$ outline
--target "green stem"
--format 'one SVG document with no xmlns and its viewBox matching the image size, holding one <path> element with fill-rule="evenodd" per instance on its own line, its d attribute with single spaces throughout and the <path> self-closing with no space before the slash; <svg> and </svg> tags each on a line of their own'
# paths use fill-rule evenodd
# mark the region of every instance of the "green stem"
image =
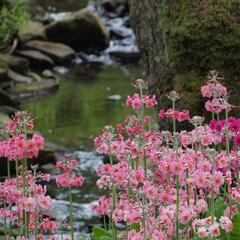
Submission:
<svg viewBox="0 0 240 240">
<path fill-rule="evenodd" d="M 176 175 L 176 189 L 177 193 L 176 206 L 176 240 L 179 240 L 179 207 L 180 203 L 179 194 L 179 177 L 180 176 Z M 176 149 L 176 158 L 178 161 L 178 143 L 175 135 L 176 131 L 176 120 L 177 119 L 173 118 L 173 126 L 174 142 L 174 146 Z M 175 110 L 175 100 L 172 100 L 172 106 L 174 112 Z"/>
<path fill-rule="evenodd" d="M 27 169 L 27 157 L 26 152 L 27 150 L 25 146 L 24 157 L 24 159 L 22 161 L 22 174 L 23 186 L 23 190 L 24 196 L 28 197 L 27 196 L 27 183 L 26 179 Z M 22 215 L 23 217 L 22 222 L 23 222 L 22 226 L 23 236 L 27 237 L 26 236 L 28 235 L 28 231 L 27 220 L 26 213 L 23 209 Z M 24 128 L 24 133 L 25 143 L 27 140 L 27 136 L 26 125 Z"/>
<path fill-rule="evenodd" d="M 9 179 L 10 177 L 10 161 L 11 160 L 7 159 L 7 175 Z"/>
<path fill-rule="evenodd" d="M 37 220 L 38 215 L 37 208 L 35 208 L 35 214 L 34 212 L 35 216 L 34 222 L 35 226 L 34 232 L 35 236 L 35 240 L 37 240 L 38 236 L 38 218 Z M 34 170 L 34 193 L 36 197 L 36 170 Z"/>
<path fill-rule="evenodd" d="M 114 183 L 113 186 L 111 190 L 112 190 L 112 204 L 110 216 L 109 223 L 109 229 L 112 229 L 113 234 L 114 238 L 114 240 L 116 239 L 117 232 L 116 227 L 114 223 L 112 218 L 113 212 L 115 208 L 116 200 L 116 188 Z M 110 165 L 113 166 L 113 160 L 111 152 L 111 144 L 110 142 L 108 143 L 110 151 L 109 153 Z"/>
<path fill-rule="evenodd" d="M 173 133 L 177 132 L 176 131 L 176 120 L 177 119 L 173 118 Z M 175 102 L 173 99 L 172 104 L 173 111 L 175 111 Z"/>
<path fill-rule="evenodd" d="M 144 193 L 143 200 L 143 224 L 144 236 L 144 240 L 146 239 L 146 215 L 145 211 L 146 205 L 146 197 Z"/>
<path fill-rule="evenodd" d="M 10 161 L 11 160 L 7 159 L 7 175 L 9 180 L 11 175 L 10 168 Z M 12 224 L 10 219 L 9 226 L 9 234 L 11 235 Z M 11 211 L 11 206 L 10 209 Z"/>
<path fill-rule="evenodd" d="M 107 216 L 103 215 L 104 227 L 105 230 L 107 230 L 106 217 Z"/>
<path fill-rule="evenodd" d="M 211 192 L 211 212 L 212 222 L 212 226 L 214 223 L 214 198 L 213 193 L 214 195 L 213 191 L 213 187 L 212 185 Z"/>
<path fill-rule="evenodd" d="M 145 116 L 144 110 L 144 106 L 142 103 L 141 112 L 141 117 L 142 133 L 142 144 L 144 152 L 143 161 L 144 166 L 145 178 L 147 174 L 147 160 L 145 156 L 145 141 L 144 137 L 145 133 L 145 129 L 144 114 Z M 140 87 L 140 96 L 142 102 L 143 99 L 143 89 L 144 88 Z"/>
<path fill-rule="evenodd" d="M 188 206 L 190 206 L 190 202 L 189 191 L 189 186 L 187 182 L 186 186 L 187 194 L 187 200 Z M 186 171 L 186 178 L 187 180 L 189 176 L 188 172 L 188 168 Z"/>
<path fill-rule="evenodd" d="M 16 174 L 15 172 L 16 176 L 16 184 L 18 190 L 19 182 L 19 178 L 18 180 L 19 176 L 18 161 L 17 159 L 15 162 L 15 170 Z M 20 236 L 21 231 L 20 222 L 20 213 L 19 206 L 17 203 L 18 213 L 18 222 L 19 224 L 18 233 Z"/>
<path fill-rule="evenodd" d="M 177 197 L 176 202 L 177 200 L 176 211 L 176 240 L 179 240 L 179 203 L 180 203 L 179 199 L 180 201 L 179 196 L 179 177 L 177 174 L 176 179 L 176 183 Z"/>
<path fill-rule="evenodd" d="M 7 220 L 5 216 L 4 218 L 4 234 L 6 240 L 7 238 Z M 4 209 L 6 209 L 6 202 L 4 199 Z"/>
<path fill-rule="evenodd" d="M 69 187 L 69 205 L 70 203 L 69 208 L 70 223 L 71 233 L 71 240 L 74 240 L 74 232 L 73 217 L 73 213 L 72 198 L 72 194 L 71 187 Z"/>
</svg>

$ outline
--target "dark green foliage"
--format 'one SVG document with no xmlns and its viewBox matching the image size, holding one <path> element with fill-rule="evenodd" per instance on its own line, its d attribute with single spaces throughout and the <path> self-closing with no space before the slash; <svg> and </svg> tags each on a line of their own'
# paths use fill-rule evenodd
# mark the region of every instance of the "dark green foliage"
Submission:
<svg viewBox="0 0 240 240">
<path fill-rule="evenodd" d="M 185 97 L 187 105 L 192 106 L 197 111 L 196 106 L 202 107 L 199 101 L 200 97 L 195 95 L 199 90 L 202 83 L 209 70 L 217 69 L 220 73 L 225 76 L 225 84 L 230 90 L 232 97 L 232 103 L 237 98 L 240 81 L 240 69 L 239 65 L 240 61 L 240 0 L 163 0 L 161 5 L 160 14 L 160 26 L 163 42 L 163 53 L 166 66 L 171 67 L 174 71 L 173 87 L 188 95 Z"/>
<path fill-rule="evenodd" d="M 26 9 L 25 0 L 18 0 L 8 1 L 6 0 L 1 3 L 0 10 L 0 49 L 4 48 L 7 44 L 8 45 L 11 40 L 13 36 L 17 31 L 18 28 L 20 24 L 24 23 L 28 18 L 28 13 L 27 15 Z"/>
<path fill-rule="evenodd" d="M 179 70 L 183 72 L 190 69 L 199 72 L 205 71 L 211 69 L 217 69 L 222 70 L 225 75 L 225 73 L 240 74 L 240 68 L 238 67 L 240 60 L 240 0 L 168 0 L 164 0 L 162 5 L 161 14 L 161 28 L 163 32 L 165 47 L 165 54 L 168 62 L 176 66 Z"/>
</svg>

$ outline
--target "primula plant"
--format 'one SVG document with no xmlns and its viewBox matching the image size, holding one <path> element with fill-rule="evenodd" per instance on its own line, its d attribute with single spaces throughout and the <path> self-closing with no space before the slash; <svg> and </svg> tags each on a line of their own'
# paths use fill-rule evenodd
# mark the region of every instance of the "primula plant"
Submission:
<svg viewBox="0 0 240 240">
<path fill-rule="evenodd" d="M 240 120 L 230 115 L 231 109 L 235 107 L 228 102 L 228 90 L 220 83 L 221 79 L 216 71 L 211 71 L 206 84 L 201 89 L 201 93 L 206 100 L 205 109 L 211 113 L 211 123 L 204 123 L 204 118 L 199 116 L 190 116 L 188 110 L 182 109 L 177 109 L 177 104 L 181 97 L 179 93 L 173 91 L 167 95 L 172 104 L 171 109 L 161 109 L 159 113 L 160 123 L 167 118 L 172 122 L 172 131 L 159 131 L 153 118 L 145 113 L 158 104 L 155 96 L 143 95 L 147 85 L 143 80 L 137 80 L 136 85 L 139 92 L 127 98 L 126 105 L 134 110 L 134 114 L 127 117 L 123 124 L 113 127 L 107 126 L 101 135 L 95 139 L 97 152 L 109 155 L 110 163 L 105 164 L 97 171 L 98 177 L 97 186 L 103 193 L 94 207 L 94 211 L 104 218 L 104 229 L 98 228 L 93 228 L 93 236 L 94 240 L 101 239 L 152 240 L 209 239 L 222 239 L 240 240 L 240 180 L 239 175 L 240 163 Z M 192 128 L 188 131 L 177 131 L 183 121 L 188 121 Z"/>
<path fill-rule="evenodd" d="M 1 201 L 0 218 L 3 222 L 5 239 L 15 239 L 13 236 L 18 240 L 24 240 L 33 239 L 38 240 L 45 239 L 42 234 L 49 234 L 51 240 L 57 239 L 54 234 L 63 228 L 70 229 L 71 233 L 71 237 L 61 237 L 61 239 L 74 239 L 73 213 L 72 206 L 72 193 L 71 191 L 73 187 L 80 187 L 83 183 L 83 178 L 72 173 L 74 168 L 78 168 L 76 160 L 69 159 L 68 157 L 63 161 L 57 162 L 57 167 L 64 172 L 56 178 L 56 184 L 60 187 L 67 187 L 69 191 L 69 203 L 70 227 L 65 223 L 60 222 L 56 219 L 53 219 L 49 211 L 52 205 L 52 200 L 47 194 L 47 187 L 42 183 L 50 181 L 50 175 L 41 173 L 38 169 L 38 166 L 30 164 L 31 159 L 38 157 L 39 152 L 44 146 L 44 140 L 42 136 L 36 133 L 29 137 L 28 131 L 33 129 L 33 120 L 27 112 L 17 112 L 10 121 L 3 124 L 1 128 L 1 133 L 2 139 L 0 142 L 0 156 L 6 159 L 7 163 L 7 177 L 0 185 L 0 197 Z M 10 168 L 11 162 L 15 162 L 15 176 L 11 176 Z"/>
</svg>

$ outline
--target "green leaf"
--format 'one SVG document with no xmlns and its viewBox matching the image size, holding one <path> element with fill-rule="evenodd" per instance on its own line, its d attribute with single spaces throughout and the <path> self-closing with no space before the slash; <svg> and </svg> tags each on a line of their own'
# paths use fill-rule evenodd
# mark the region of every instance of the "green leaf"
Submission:
<svg viewBox="0 0 240 240">
<path fill-rule="evenodd" d="M 230 234 L 230 239 L 233 240 L 239 240 L 240 238 L 240 213 L 238 213 L 234 215 L 232 219 L 233 226 L 233 230 Z"/>
<path fill-rule="evenodd" d="M 225 208 L 226 210 L 227 205 L 225 201 L 222 197 L 219 197 L 215 200 L 214 205 L 214 214 L 217 218 L 221 218 L 219 217 L 223 216 L 224 212 Z"/>
<path fill-rule="evenodd" d="M 106 236 L 102 236 L 101 235 L 100 240 L 113 240 L 113 237 Z"/>
<path fill-rule="evenodd" d="M 127 226 L 128 231 L 130 231 L 134 229 L 135 230 L 138 232 L 140 231 L 140 223 L 134 223 L 134 224 Z"/>
<path fill-rule="evenodd" d="M 94 227 L 92 231 L 93 233 L 93 240 L 112 240 L 113 238 L 112 232 L 99 227 Z"/>
</svg>

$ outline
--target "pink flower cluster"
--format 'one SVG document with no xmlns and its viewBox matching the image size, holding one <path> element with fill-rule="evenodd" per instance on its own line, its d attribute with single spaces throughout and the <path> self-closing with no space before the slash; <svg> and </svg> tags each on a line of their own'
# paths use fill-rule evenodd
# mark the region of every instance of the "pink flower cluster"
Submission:
<svg viewBox="0 0 240 240">
<path fill-rule="evenodd" d="M 16 161 L 17 160 L 21 160 L 25 158 L 25 157 L 29 158 L 33 158 L 38 156 L 39 152 L 39 150 L 43 149 L 44 145 L 44 140 L 42 136 L 38 134 L 34 133 L 36 134 L 33 134 L 32 138 L 28 140 L 25 136 L 24 134 L 16 135 L 12 136 L 6 140 L 1 141 L 0 144 L 0 156 L 3 157 L 7 158 L 7 159 Z"/>
<path fill-rule="evenodd" d="M 220 237 L 224 234 L 230 234 L 233 228 L 232 218 L 239 213 L 240 193 L 239 179 L 240 163 L 240 148 L 235 139 L 239 134 L 239 121 L 235 118 L 228 118 L 229 131 L 222 131 L 227 122 L 214 120 L 209 124 L 203 124 L 203 119 L 197 116 L 190 119 L 188 110 L 176 111 L 174 108 L 160 111 L 160 118 L 170 117 L 178 120 L 179 122 L 189 120 L 195 128 L 191 130 L 178 132 L 160 131 L 154 127 L 154 120 L 149 116 L 145 115 L 144 104 L 146 96 L 141 93 L 128 97 L 127 104 L 132 106 L 136 113 L 126 118 L 124 124 L 119 124 L 116 128 L 110 127 L 105 128 L 102 134 L 95 139 L 97 152 L 110 155 L 110 162 L 103 165 L 97 172 L 98 177 L 97 184 L 98 189 L 105 193 L 94 207 L 94 211 L 100 215 L 108 215 L 113 222 L 112 227 L 120 222 L 125 224 L 130 230 L 125 233 L 126 239 L 133 239 L 137 240 L 150 239 L 156 240 L 161 239 L 165 240 L 178 239 L 191 239 L 191 236 L 196 235 L 201 239 L 208 237 Z M 227 91 L 225 87 L 218 83 L 216 73 L 211 72 L 211 82 L 204 86 L 201 91 L 205 97 L 211 97 L 215 99 L 226 95 Z M 180 97 L 173 92 L 171 98 L 174 102 Z M 226 145 L 223 140 L 227 137 L 230 142 Z M 112 158 L 116 161 L 113 165 Z M 137 225 L 139 229 L 133 229 Z"/>
<path fill-rule="evenodd" d="M 207 98 L 210 99 L 206 101 L 205 105 L 205 109 L 208 111 L 212 112 L 219 113 L 224 109 L 230 110 L 230 106 L 227 101 L 227 97 L 228 93 L 227 89 L 221 84 L 220 84 L 218 80 L 223 79 L 218 76 L 218 72 L 214 70 L 215 71 L 211 71 L 208 77 L 210 79 L 208 83 L 205 85 L 201 87 L 201 90 L 202 96 Z"/>
<path fill-rule="evenodd" d="M 185 121 L 190 119 L 189 115 L 189 111 L 188 110 L 178 111 L 171 109 L 169 109 L 165 111 L 161 109 L 159 113 L 159 117 L 162 119 L 165 118 L 170 118 L 178 120 L 180 122 Z"/>
<path fill-rule="evenodd" d="M 218 133 L 222 136 L 222 141 L 226 141 L 224 139 L 224 131 L 228 130 L 232 139 L 234 145 L 239 146 L 240 146 L 240 119 L 236 119 L 235 117 L 230 117 L 226 120 L 214 120 L 216 119 L 211 120 L 210 125 L 209 125 L 212 130 Z"/>
<path fill-rule="evenodd" d="M 22 223 L 22 216 L 23 212 L 29 214 L 29 218 L 28 227 L 29 231 L 33 233 L 34 231 L 34 223 L 36 216 L 36 211 L 38 219 L 40 219 L 46 214 L 48 209 L 52 207 L 52 201 L 50 197 L 46 193 L 46 187 L 44 187 L 40 184 L 37 184 L 36 181 L 42 182 L 49 179 L 49 176 L 45 174 L 39 174 L 35 179 L 31 172 L 30 172 L 25 176 L 25 180 L 21 177 L 8 179 L 1 183 L 0 188 L 0 199 L 5 202 L 9 209 L 4 208 L 0 209 L 0 217 L 9 219 L 11 221 L 17 220 L 20 214 L 21 215 L 20 226 Z M 27 196 L 23 193 L 27 190 Z M 23 183 L 27 180 L 27 185 Z M 16 210 L 13 206 L 18 206 Z"/>
<path fill-rule="evenodd" d="M 57 164 L 57 168 L 61 169 L 63 172 L 62 174 L 58 175 L 56 179 L 56 183 L 58 187 L 66 187 L 70 188 L 75 187 L 80 187 L 83 185 L 84 181 L 83 177 L 81 176 L 79 176 L 71 172 L 75 169 L 78 169 L 77 161 L 74 159 L 67 159 L 67 158 L 63 161 L 58 161 Z"/>
<path fill-rule="evenodd" d="M 39 152 L 44 146 L 44 140 L 41 135 L 34 133 L 30 139 L 28 137 L 27 130 L 33 128 L 33 122 L 30 116 L 25 112 L 18 112 L 11 118 L 13 119 L 5 123 L 2 129 L 4 137 L 0 144 L 0 156 L 6 159 L 1 161 L 10 161 L 14 160 L 16 163 L 16 177 L 11 177 L 8 173 L 8 177 L 0 183 L 0 199 L 3 204 L 4 202 L 4 208 L 0 208 L 0 218 L 4 220 L 7 223 L 15 223 L 24 234 L 16 238 L 20 240 L 26 239 L 30 239 L 26 236 L 33 233 L 36 232 L 36 222 L 41 222 L 48 215 L 48 211 L 52 205 L 51 197 L 47 195 L 47 187 L 42 185 L 43 181 L 49 181 L 50 177 L 49 174 L 43 174 L 37 171 L 38 166 L 31 166 L 31 169 L 28 169 L 28 159 L 38 156 Z M 46 232 L 48 231 L 52 232 L 56 231 L 56 228 L 41 229 L 39 224 L 37 227 L 38 231 Z M 9 169 L 10 164 L 8 166 Z"/>
<path fill-rule="evenodd" d="M 131 106 L 134 110 L 138 110 L 144 105 L 148 108 L 153 108 L 157 103 L 156 96 L 154 95 L 151 97 L 145 95 L 140 98 L 139 93 L 138 95 L 137 93 L 132 96 L 128 96 L 126 103 L 127 106 Z"/>
</svg>

